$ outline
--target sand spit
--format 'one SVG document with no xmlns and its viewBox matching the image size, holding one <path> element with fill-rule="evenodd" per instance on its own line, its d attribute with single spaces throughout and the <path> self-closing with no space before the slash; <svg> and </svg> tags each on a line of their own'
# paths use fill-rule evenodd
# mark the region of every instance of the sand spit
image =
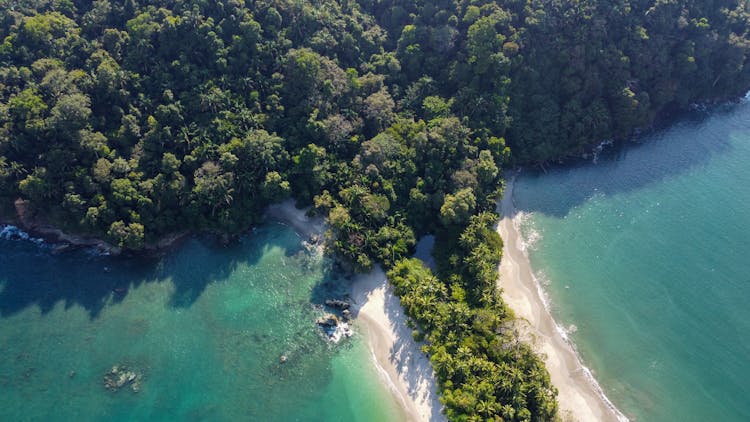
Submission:
<svg viewBox="0 0 750 422">
<path fill-rule="evenodd" d="M 411 421 L 446 421 L 445 416 L 441 412 L 442 406 L 439 401 L 437 387 L 431 363 L 412 336 L 412 331 L 407 325 L 407 318 L 398 299 L 393 293 L 384 273 L 379 267 L 372 272 L 358 276 L 352 287 L 352 297 L 355 302 L 355 314 L 366 327 L 369 345 L 377 365 L 386 382 L 404 407 Z"/>
<path fill-rule="evenodd" d="M 445 416 L 441 412 L 442 406 L 438 398 L 436 382 L 430 361 L 420 349 L 420 345 L 412 338 L 412 331 L 407 325 L 407 320 L 398 298 L 394 295 L 383 271 L 379 267 L 368 273 L 357 275 L 352 285 L 351 298 L 353 299 L 352 314 L 366 333 L 367 341 L 375 363 L 382 378 L 404 409 L 408 419 L 415 422 L 432 421 L 446 421 Z M 308 218 L 304 210 L 297 209 L 291 199 L 287 201 L 269 206 L 266 212 L 267 217 L 290 225 L 304 238 L 320 241 L 325 231 L 325 221 L 320 218 Z"/>
</svg>

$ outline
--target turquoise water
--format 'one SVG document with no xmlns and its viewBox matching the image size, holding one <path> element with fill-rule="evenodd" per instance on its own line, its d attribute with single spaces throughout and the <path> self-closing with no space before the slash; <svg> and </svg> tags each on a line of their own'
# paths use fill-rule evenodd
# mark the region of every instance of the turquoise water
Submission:
<svg viewBox="0 0 750 422">
<path fill-rule="evenodd" d="M 521 231 L 528 242 L 531 262 L 551 299 L 553 312 L 562 326 L 567 327 L 582 356 L 614 403 L 628 416 L 640 421 L 750 421 L 750 196 L 750 100 L 741 103 L 690 115 L 669 129 L 605 154 L 595 163 L 584 163 L 556 168 L 546 174 L 522 173 L 513 192 L 517 207 L 524 212 Z"/>
<path fill-rule="evenodd" d="M 360 335 L 334 346 L 321 339 L 313 320 L 322 312 L 312 305 L 324 300 L 333 281 L 325 262 L 304 250 L 297 234 L 285 226 L 273 224 L 260 228 L 234 246 L 222 248 L 194 239 L 160 259 L 133 259 L 96 256 L 82 252 L 52 255 L 50 249 L 25 241 L 0 240 L 0 420 L 76 420 L 337 421 L 378 421 L 403 419 L 392 396 L 381 383 L 364 340 Z M 141 390 L 136 393 L 126 387 L 112 393 L 103 387 L 103 377 L 113 365 L 124 365 L 142 375 Z M 285 364 L 278 362 L 282 354 L 289 356 Z"/>
</svg>

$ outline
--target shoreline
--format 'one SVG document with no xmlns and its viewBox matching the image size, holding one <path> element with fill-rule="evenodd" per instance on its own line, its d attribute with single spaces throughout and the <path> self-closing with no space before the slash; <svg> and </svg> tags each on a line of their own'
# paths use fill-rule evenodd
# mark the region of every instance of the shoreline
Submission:
<svg viewBox="0 0 750 422">
<path fill-rule="evenodd" d="M 319 217 L 308 217 L 305 210 L 296 208 L 294 199 L 288 199 L 282 202 L 269 205 L 264 212 L 264 216 L 269 219 L 288 225 L 303 237 L 308 238 L 306 240 L 317 238 L 321 241 L 326 229 L 324 218 Z"/>
<path fill-rule="evenodd" d="M 628 421 L 627 417 L 619 411 L 607 397 L 589 369 L 583 364 L 573 345 L 554 320 L 542 295 L 541 287 L 535 277 L 527 254 L 521 247 L 522 240 L 516 225 L 517 212 L 512 198 L 515 175 L 508 179 L 504 196 L 498 203 L 498 211 L 501 216 L 497 229 L 503 240 L 503 256 L 500 266 L 500 276 L 497 286 L 502 289 L 502 297 L 515 314 L 517 319 L 528 322 L 527 328 L 533 339 L 532 345 L 536 351 L 545 355 L 545 363 L 553 385 L 558 389 L 559 412 L 562 417 L 580 421 Z"/>
<path fill-rule="evenodd" d="M 542 296 L 543 292 L 534 277 L 527 255 L 520 247 L 521 239 L 515 224 L 516 210 L 512 200 L 513 178 L 507 181 L 506 194 L 498 204 L 498 212 L 502 215 L 497 228 L 504 242 L 498 285 L 503 290 L 502 297 L 520 321 L 527 321 L 534 340 L 532 344 L 536 351 L 546 355 L 545 362 L 553 384 L 558 390 L 559 411 L 564 420 L 595 421 L 624 421 L 628 420 L 607 398 L 588 368 L 583 366 L 573 346 L 553 319 Z M 352 308 L 353 315 L 363 330 L 372 359 L 383 382 L 410 421 L 445 421 L 431 364 L 418 343 L 414 340 L 398 298 L 393 293 L 385 274 L 379 266 L 369 273 L 356 275 L 350 289 L 350 295 L 354 302 Z M 297 209 L 292 199 L 267 207 L 264 217 L 288 225 L 298 233 L 307 247 L 322 247 L 326 228 L 324 218 L 307 216 L 305 210 Z M 103 248 L 100 240 L 67 234 L 58 229 L 20 225 L 15 225 L 32 235 L 41 235 L 47 242 Z M 163 250 L 185 238 L 190 233 L 184 232 L 170 236 L 151 246 Z"/>
<path fill-rule="evenodd" d="M 25 233 L 29 239 L 40 240 L 44 243 L 52 246 L 54 251 L 57 253 L 71 249 L 82 248 L 94 248 L 101 254 L 119 255 L 122 250 L 100 239 L 67 233 L 59 229 L 49 226 L 40 226 L 32 224 L 26 224 L 21 221 L 15 221 L 8 219 L 0 219 L 0 227 L 13 227 Z"/>
<path fill-rule="evenodd" d="M 12 218 L 4 214 L 0 216 L 0 227 L 13 227 L 23 232 L 29 239 L 40 240 L 44 243 L 51 246 L 53 253 L 59 253 L 81 248 L 91 248 L 100 254 L 117 256 L 124 253 L 145 254 L 154 254 L 168 251 L 193 233 L 188 230 L 184 230 L 167 234 L 153 241 L 147 242 L 143 245 L 142 249 L 134 250 L 123 249 L 108 242 L 103 239 L 82 233 L 68 232 L 49 224 L 46 220 L 28 216 L 27 207 L 27 201 L 17 199 L 14 203 L 15 214 Z"/>
<path fill-rule="evenodd" d="M 362 328 L 373 363 L 382 379 L 380 380 L 393 395 L 394 399 L 403 410 L 408 420 L 416 422 L 440 422 L 447 420 L 441 412 L 442 406 L 438 399 L 437 386 L 430 361 L 421 350 L 420 345 L 412 338 L 412 330 L 407 325 L 407 318 L 402 309 L 398 298 L 393 294 L 385 274 L 379 266 L 367 273 L 356 275 L 350 287 L 350 296 L 353 300 L 351 310 L 356 324 Z M 304 211 L 295 207 L 292 199 L 268 207 L 265 213 L 266 218 L 290 225 L 301 237 L 303 241 L 314 246 L 321 246 L 326 228 L 324 218 L 309 218 Z"/>
<path fill-rule="evenodd" d="M 399 300 L 393 293 L 385 274 L 379 266 L 368 273 L 358 275 L 352 285 L 353 311 L 355 318 L 364 325 L 369 348 L 377 368 L 385 383 L 403 407 L 409 421 L 420 421 L 439 422 L 448 420 L 442 412 L 442 405 L 439 400 L 436 381 L 430 361 L 421 350 L 421 346 L 412 338 L 412 330 L 407 324 L 407 319 Z"/>
<path fill-rule="evenodd" d="M 156 242 L 145 244 L 141 250 L 124 250 L 101 239 L 84 235 L 72 234 L 51 226 L 41 226 L 24 224 L 3 218 L 0 222 L 0 230 L 14 229 L 18 231 L 17 235 L 22 239 L 40 243 L 49 246 L 54 254 L 89 248 L 98 254 L 116 256 L 124 254 L 141 255 L 149 256 L 168 252 L 190 236 L 193 232 L 187 231 L 178 232 L 166 235 Z"/>
<path fill-rule="evenodd" d="M 430 361 L 412 335 L 412 330 L 407 324 L 407 318 L 382 269 L 378 266 L 368 273 L 356 275 L 349 288 L 349 294 L 353 301 L 351 308 L 355 323 L 362 329 L 373 363 L 382 383 L 390 393 L 408 421 L 421 422 L 446 422 L 438 396 L 437 384 Z M 299 235 L 304 246 L 310 250 L 322 250 L 325 238 L 326 224 L 322 217 L 308 217 L 305 209 L 296 209 L 294 199 L 268 206 L 264 214 L 266 221 L 275 221 L 289 226 Z M 95 247 L 102 253 L 111 253 L 112 250 L 101 246 L 114 247 L 101 240 L 68 234 L 62 230 L 0 219 L 0 227 L 11 227 L 6 235 L 51 245 L 60 252 L 79 247 Z M 189 236 L 190 232 L 186 231 L 168 236 L 151 246 L 156 251 L 163 251 Z"/>
</svg>

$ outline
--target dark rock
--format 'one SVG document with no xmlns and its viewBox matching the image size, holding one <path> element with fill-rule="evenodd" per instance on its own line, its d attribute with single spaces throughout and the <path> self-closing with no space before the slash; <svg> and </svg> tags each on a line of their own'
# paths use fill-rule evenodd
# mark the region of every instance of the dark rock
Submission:
<svg viewBox="0 0 750 422">
<path fill-rule="evenodd" d="M 221 245 L 226 247 L 227 246 L 231 243 L 231 237 L 227 234 L 226 233 L 220 235 L 219 240 Z"/>
<path fill-rule="evenodd" d="M 54 246 L 51 251 L 52 254 L 55 255 L 65 252 L 71 249 L 73 249 L 72 248 L 71 244 L 63 243 L 65 244 L 59 244 Z"/>
<path fill-rule="evenodd" d="M 348 309 L 346 309 L 342 311 L 342 314 L 344 321 L 349 321 L 351 318 L 351 311 Z"/>
<path fill-rule="evenodd" d="M 317 319 L 316 322 L 319 326 L 320 325 L 328 327 L 334 327 L 338 325 L 339 321 L 337 316 L 332 314 L 329 314 L 325 316 Z"/>
<path fill-rule="evenodd" d="M 340 309 L 345 310 L 349 309 L 350 305 L 350 303 L 346 301 L 335 299 L 328 299 L 325 301 L 325 305 L 331 307 Z"/>
</svg>

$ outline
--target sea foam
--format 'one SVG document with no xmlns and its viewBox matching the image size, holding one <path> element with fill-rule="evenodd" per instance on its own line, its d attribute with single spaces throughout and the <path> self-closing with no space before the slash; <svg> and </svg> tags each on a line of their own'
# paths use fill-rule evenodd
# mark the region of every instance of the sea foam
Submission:
<svg viewBox="0 0 750 422">
<path fill-rule="evenodd" d="M 13 225 L 4 225 L 0 227 L 0 239 L 7 240 L 14 240 L 29 241 L 38 245 L 44 245 L 44 240 L 40 238 L 33 237 L 26 232 L 22 230 L 18 227 Z"/>
<path fill-rule="evenodd" d="M 567 329 L 563 326 L 553 316 L 552 321 L 557 332 L 571 348 L 577 357 L 580 365 L 580 370 L 605 404 L 620 422 L 628 422 L 629 418 L 622 413 L 607 396 L 604 390 L 598 382 L 590 368 L 584 365 L 577 346 L 570 336 L 578 331 L 578 327 L 572 323 Z M 529 251 L 533 251 L 538 243 L 542 238 L 542 234 L 534 226 L 533 213 L 518 211 L 512 222 L 520 236 L 520 247 L 525 259 L 529 260 Z M 539 297 L 545 309 L 550 315 L 554 315 L 552 302 L 548 290 L 551 280 L 544 271 L 538 270 L 531 273 Z"/>
</svg>

